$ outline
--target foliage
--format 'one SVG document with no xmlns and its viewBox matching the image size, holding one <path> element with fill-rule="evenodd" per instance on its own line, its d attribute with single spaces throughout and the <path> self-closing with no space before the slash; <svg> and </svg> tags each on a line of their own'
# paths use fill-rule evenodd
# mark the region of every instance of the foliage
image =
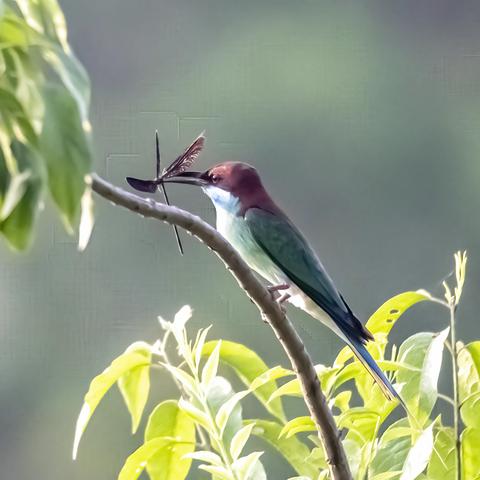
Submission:
<svg viewBox="0 0 480 480">
<path fill-rule="evenodd" d="M 91 155 L 90 150 L 88 111 L 90 98 L 90 87 L 87 74 L 72 52 L 67 40 L 66 22 L 57 0 L 7 0 L 0 3 L 0 230 L 12 249 L 23 250 L 30 244 L 34 225 L 47 187 L 59 211 L 66 229 L 71 234 L 79 220 L 82 199 L 84 195 L 83 245 L 88 235 L 88 229 L 92 228 L 91 211 L 85 179 L 90 170 Z"/>
<path fill-rule="evenodd" d="M 193 460 L 214 479 L 267 479 L 261 460 L 262 451 L 250 451 L 250 437 L 256 436 L 264 441 L 264 445 L 284 458 L 298 478 L 315 480 L 329 478 L 326 460 L 311 417 L 302 416 L 287 420 L 283 404 L 284 397 L 301 397 L 301 389 L 293 371 L 279 366 L 269 369 L 262 359 L 245 345 L 223 340 L 206 341 L 209 328 L 198 330 L 194 342 L 188 338 L 186 325 L 192 313 L 189 307 L 183 307 L 172 322 L 161 320 L 164 336 L 153 344 L 135 343 L 91 383 L 77 423 L 74 456 L 81 436 L 96 406 L 108 389 L 117 381 L 132 418 L 133 432 L 138 425 L 149 393 L 148 375 L 152 366 L 160 366 L 176 382 L 180 397 L 162 401 L 150 414 L 145 431 L 145 443 L 130 455 L 120 472 L 119 479 L 135 479 L 145 468 L 152 480 L 186 478 Z M 366 371 L 347 349 L 341 349 L 332 366 L 317 365 L 318 376 L 340 429 L 354 479 L 457 480 L 456 433 L 460 440 L 462 479 L 473 480 L 479 477 L 478 443 L 480 439 L 480 341 L 465 345 L 458 343 L 458 367 L 459 403 L 454 405 L 460 412 L 466 429 L 459 433 L 459 425 L 452 427 L 444 424 L 441 417 L 433 418 L 431 413 L 440 398 L 455 404 L 455 400 L 439 393 L 437 384 L 445 345 L 453 352 L 448 342 L 450 327 L 437 332 L 423 332 L 412 335 L 398 347 L 387 342 L 393 326 L 407 309 L 422 301 L 439 303 L 449 309 L 458 306 L 464 281 L 466 255 L 456 254 L 456 282 L 453 295 L 446 284 L 446 302 L 424 291 L 402 293 L 385 302 L 366 323 L 376 340 L 369 345 L 370 352 L 390 377 L 407 405 L 409 416 L 399 409 L 403 417 L 392 422 L 390 416 L 398 402 L 388 402 Z M 253 394 L 264 408 L 266 418 L 244 418 L 242 401 Z M 236 393 L 227 379 L 219 374 L 219 364 L 225 365 L 246 387 Z M 168 352 L 172 339 L 176 348 L 176 361 L 171 360 Z M 276 382 L 281 379 L 286 379 L 280 387 Z"/>
</svg>

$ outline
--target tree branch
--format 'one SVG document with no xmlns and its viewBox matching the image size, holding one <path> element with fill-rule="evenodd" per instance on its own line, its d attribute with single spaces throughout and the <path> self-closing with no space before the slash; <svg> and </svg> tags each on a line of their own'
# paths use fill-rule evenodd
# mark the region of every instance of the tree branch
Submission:
<svg viewBox="0 0 480 480">
<path fill-rule="evenodd" d="M 189 232 L 215 252 L 236 279 L 240 286 L 257 306 L 262 315 L 269 323 L 287 354 L 299 380 L 307 407 L 315 423 L 323 445 L 333 480 L 352 480 L 347 459 L 340 439 L 339 432 L 320 386 L 312 361 L 301 339 L 285 314 L 269 292 L 234 249 L 214 228 L 197 216 L 178 208 L 155 202 L 151 199 L 145 199 L 114 186 L 95 174 L 92 174 L 92 189 L 99 195 L 115 204 L 126 208 L 143 216 L 152 218 L 181 227 Z"/>
</svg>

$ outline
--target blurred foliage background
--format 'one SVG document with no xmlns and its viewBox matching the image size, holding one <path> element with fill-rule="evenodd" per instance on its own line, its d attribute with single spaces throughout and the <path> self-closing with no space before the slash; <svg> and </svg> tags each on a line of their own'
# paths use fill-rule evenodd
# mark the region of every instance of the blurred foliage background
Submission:
<svg viewBox="0 0 480 480">
<path fill-rule="evenodd" d="M 153 172 L 154 130 L 159 129 L 164 160 L 171 160 L 205 127 L 209 143 L 198 164 L 205 167 L 228 158 L 253 162 L 278 201 L 305 232 L 360 319 L 368 317 L 386 298 L 405 290 L 425 287 L 438 294 L 453 251 L 465 248 L 470 252 L 469 274 L 458 319 L 458 336 L 465 341 L 478 337 L 477 317 L 480 268 L 479 175 L 480 5 L 473 1 L 382 2 L 268 1 L 184 1 L 65 0 L 61 3 L 69 25 L 69 40 L 91 77 L 94 169 L 122 186 L 126 175 L 147 176 Z M 139 442 L 129 436 L 129 419 L 116 393 L 100 406 L 75 465 L 70 458 L 75 419 L 89 380 L 134 340 L 158 338 L 157 314 L 168 318 L 188 301 L 195 310 L 195 328 L 213 323 L 213 336 L 242 342 L 256 350 L 269 364 L 286 363 L 280 347 L 233 279 L 204 247 L 185 237 L 186 257 L 178 257 L 171 228 L 145 221 L 97 199 L 97 222 L 91 242 L 85 253 L 76 252 L 76 240 L 68 236 L 50 208 L 42 214 L 33 250 L 24 257 L 15 256 L 4 246 L 0 251 L 0 405 L 0 462 L 4 478 L 95 479 L 114 478 L 124 458 Z M 331 363 L 342 344 L 335 336 L 300 312 L 291 313 L 316 363 Z M 444 311 L 420 305 L 404 316 L 392 333 L 395 343 L 421 329 L 439 331 L 448 325 Z M 180 187 L 170 190 L 171 201 L 214 221 L 213 207 L 199 192 Z M 263 458 L 274 479 L 290 472 L 276 459 Z M 154 388 L 166 399 L 173 390 L 173 384 L 156 382 Z M 448 368 L 442 383 L 449 384 Z"/>
</svg>

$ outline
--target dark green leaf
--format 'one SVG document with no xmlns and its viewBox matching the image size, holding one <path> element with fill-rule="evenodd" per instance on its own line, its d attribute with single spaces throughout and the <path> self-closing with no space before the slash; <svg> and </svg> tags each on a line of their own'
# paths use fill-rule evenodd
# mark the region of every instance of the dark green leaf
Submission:
<svg viewBox="0 0 480 480">
<path fill-rule="evenodd" d="M 78 218 L 81 200 L 85 187 L 85 175 L 90 171 L 91 156 L 89 142 L 81 120 L 77 106 L 73 98 L 64 88 L 50 87 L 44 93 L 46 111 L 44 124 L 40 139 L 41 152 L 47 164 L 49 187 L 54 200 L 62 213 L 63 220 L 68 231 L 72 232 Z"/>
<path fill-rule="evenodd" d="M 42 193 L 42 176 L 40 159 L 32 150 L 22 144 L 15 142 L 12 146 L 12 152 L 15 157 L 18 167 L 21 172 L 30 172 L 22 185 L 23 193 L 5 220 L 0 225 L 0 229 L 11 247 L 18 250 L 24 250 L 29 246 L 32 238 L 34 224 L 39 210 Z M 0 164 L 4 165 L 4 157 L 0 150 Z"/>
</svg>

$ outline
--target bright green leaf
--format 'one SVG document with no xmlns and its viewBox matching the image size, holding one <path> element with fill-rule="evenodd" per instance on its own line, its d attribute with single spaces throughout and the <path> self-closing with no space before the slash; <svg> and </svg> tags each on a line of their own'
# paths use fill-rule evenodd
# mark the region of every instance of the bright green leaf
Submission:
<svg viewBox="0 0 480 480">
<path fill-rule="evenodd" d="M 207 414 L 186 400 L 181 398 L 178 404 L 181 410 L 182 410 L 187 414 L 196 422 L 203 427 L 208 431 L 212 430 L 214 427 L 211 420 Z"/>
<path fill-rule="evenodd" d="M 437 334 L 424 332 L 416 334 L 408 338 L 399 348 L 398 359 L 401 362 L 421 369 L 420 372 L 408 369 L 402 369 L 397 372 L 397 382 L 402 385 L 402 396 L 417 422 L 422 426 L 427 421 L 437 399 L 438 394 L 437 387 L 438 379 L 441 367 L 444 343 L 448 335 L 449 330 L 448 328 Z"/>
<path fill-rule="evenodd" d="M 386 346 L 388 335 L 396 322 L 409 308 L 418 303 L 430 299 L 429 293 L 422 291 L 408 291 L 397 295 L 388 300 L 376 310 L 366 323 L 366 328 L 376 337 L 374 342 L 377 346 L 382 345 L 382 352 Z M 340 366 L 353 357 L 353 353 L 349 347 L 346 347 L 341 350 L 334 363 L 335 366 Z M 377 354 L 374 358 L 380 358 Z"/>
<path fill-rule="evenodd" d="M 480 457 L 479 453 L 480 437 L 480 429 L 473 428 L 469 427 L 464 430 L 461 436 L 462 468 L 463 476 L 462 480 L 478 480 L 480 473 Z"/>
<path fill-rule="evenodd" d="M 257 419 L 259 420 L 254 420 L 255 426 L 252 433 L 267 442 L 281 454 L 298 474 L 314 478 L 318 475 L 318 471 L 312 462 L 306 460 L 310 453 L 308 447 L 295 436 L 289 438 L 281 437 L 282 426 L 278 422 Z"/>
<path fill-rule="evenodd" d="M 185 458 L 189 458 L 193 460 L 197 460 L 203 462 L 207 462 L 212 465 L 218 466 L 222 466 L 223 462 L 220 456 L 210 451 L 195 451 L 184 455 Z"/>
<path fill-rule="evenodd" d="M 429 479 L 456 480 L 456 453 L 453 429 L 449 427 L 444 427 L 435 435 L 434 447 L 430 461 L 427 468 L 427 475 Z"/>
<path fill-rule="evenodd" d="M 403 437 L 388 441 L 386 442 L 380 441 L 377 451 L 369 467 L 369 476 L 374 478 L 378 475 L 394 471 L 401 472 L 411 446 L 411 439 L 408 437 Z"/>
<path fill-rule="evenodd" d="M 160 451 L 173 443 L 170 440 L 162 438 L 156 438 L 144 444 L 140 447 L 128 457 L 121 470 L 118 477 L 118 480 L 137 480 L 144 470 L 149 460 Z"/>
<path fill-rule="evenodd" d="M 292 437 L 296 433 L 308 431 L 316 431 L 316 427 L 314 421 L 308 416 L 301 416 L 293 419 L 286 423 L 281 430 L 279 434 L 279 438 L 284 437 L 288 438 Z"/>
<path fill-rule="evenodd" d="M 137 353 L 144 356 L 146 364 L 129 370 L 118 379 L 118 386 L 127 407 L 131 416 L 132 424 L 132 433 L 136 432 L 142 416 L 143 411 L 147 402 L 150 389 L 150 379 L 151 349 L 151 345 L 144 342 L 136 342 L 126 349 L 126 354 L 133 353 Z"/>
<path fill-rule="evenodd" d="M 203 386 L 207 388 L 213 379 L 217 374 L 220 353 L 221 341 L 219 341 L 213 351 L 209 356 L 202 371 L 201 380 Z"/>
<path fill-rule="evenodd" d="M 400 480 L 415 480 L 426 468 L 431 456 L 434 442 L 433 433 L 433 429 L 434 423 L 433 423 L 422 432 L 410 450 L 404 464 Z"/>
<path fill-rule="evenodd" d="M 234 470 L 237 474 L 239 478 L 248 479 L 255 465 L 259 460 L 263 452 L 252 452 L 252 453 L 244 457 L 238 459 L 234 462 L 232 466 Z"/>
<path fill-rule="evenodd" d="M 76 423 L 73 451 L 73 458 L 76 458 L 80 440 L 94 411 L 105 394 L 118 379 L 129 371 L 138 367 L 150 365 L 144 354 L 133 351 L 124 353 L 118 357 L 100 374 L 93 379 L 85 396 L 83 405 Z"/>
<path fill-rule="evenodd" d="M 236 393 L 220 407 L 215 417 L 215 421 L 222 435 L 229 419 L 236 406 L 240 401 L 242 399 L 250 393 L 249 389 L 244 391 L 238 392 Z"/>
<path fill-rule="evenodd" d="M 249 387 L 254 380 L 262 374 L 269 370 L 264 361 L 253 351 L 242 344 L 223 340 L 220 352 L 220 360 L 234 370 L 242 382 Z M 284 422 L 285 416 L 280 398 L 276 399 L 271 402 L 267 401 L 277 388 L 276 382 L 272 380 L 254 391 L 253 393 L 271 414 Z M 203 355 L 209 355 L 217 345 L 217 341 L 211 341 L 204 344 Z"/>
<path fill-rule="evenodd" d="M 231 456 L 234 461 L 238 459 L 243 449 L 251 434 L 252 430 L 255 426 L 254 422 L 243 427 L 236 433 L 232 439 L 230 446 L 230 452 Z"/>
<path fill-rule="evenodd" d="M 220 410 L 235 394 L 235 393 L 230 384 L 225 378 L 216 376 L 211 383 L 207 395 L 207 403 L 213 416 L 217 416 Z M 243 425 L 241 404 L 237 402 L 229 416 L 223 432 L 223 441 L 228 447 L 234 435 L 241 429 Z"/>
<path fill-rule="evenodd" d="M 146 469 L 151 480 L 183 480 L 188 474 L 191 464 L 191 459 L 187 456 L 195 451 L 195 423 L 185 411 L 179 408 L 177 401 L 173 400 L 168 400 L 161 403 L 154 409 L 149 418 L 145 431 L 145 443 L 159 437 L 172 437 L 177 443 L 172 445 L 168 448 L 164 448 L 154 455 L 148 460 Z"/>
</svg>

